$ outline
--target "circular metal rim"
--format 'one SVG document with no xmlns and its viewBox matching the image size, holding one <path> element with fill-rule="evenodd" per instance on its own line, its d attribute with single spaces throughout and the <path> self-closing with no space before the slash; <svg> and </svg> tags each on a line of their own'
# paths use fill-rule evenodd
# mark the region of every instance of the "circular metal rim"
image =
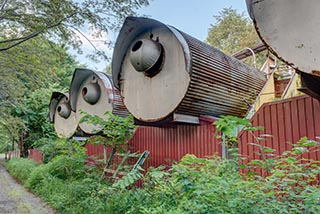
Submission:
<svg viewBox="0 0 320 214">
<path fill-rule="evenodd" d="M 143 75 L 135 74 L 138 72 L 132 72 L 134 69 L 130 63 L 130 58 L 128 52 L 124 57 L 121 68 L 121 75 L 129 75 L 131 72 L 136 75 L 143 79 L 152 81 L 154 84 L 163 74 L 164 70 L 168 70 L 165 72 L 172 72 L 172 69 L 169 67 L 166 68 L 166 63 L 172 63 L 173 59 L 170 58 L 169 54 L 179 55 L 184 63 L 180 66 L 178 71 L 174 70 L 178 75 L 180 71 L 181 72 L 185 72 L 184 74 L 180 73 L 184 76 L 182 87 L 180 94 L 175 101 L 174 104 L 168 106 L 165 112 L 154 114 L 150 113 L 146 113 L 142 116 L 142 111 L 137 108 L 127 101 L 127 97 L 131 97 L 125 92 L 132 90 L 124 89 L 126 82 L 122 82 L 120 91 L 123 98 L 124 103 L 130 113 L 137 119 L 144 122 L 156 122 L 161 120 L 167 117 L 175 111 L 186 95 L 190 84 L 191 76 L 190 78 L 191 70 L 191 57 L 189 47 L 186 41 L 179 31 L 172 27 L 167 26 L 162 24 L 160 27 L 156 27 L 148 30 L 149 31 L 141 32 L 137 37 L 132 40 L 132 44 L 141 39 L 148 38 L 150 31 L 155 34 L 158 30 L 166 32 L 175 42 L 171 42 L 177 45 L 181 54 L 176 54 L 176 51 L 169 51 L 165 48 L 169 49 L 175 49 L 162 41 L 160 42 L 165 49 L 167 58 L 163 61 L 165 61 L 161 71 L 153 77 L 149 78 Z M 121 79 L 128 79 L 133 80 L 132 76 L 122 76 Z M 124 72 L 124 65 L 129 66 L 129 70 Z M 149 104 L 154 102 L 141 102 Z M 169 97 L 173 90 L 172 90 L 168 94 Z M 139 90 L 136 87 L 135 90 Z M 183 94 L 181 95 L 182 91 L 183 89 Z M 130 49 L 127 50 L 129 53 Z M 131 47 L 132 45 L 128 46 Z"/>
<path fill-rule="evenodd" d="M 84 132 L 88 134 L 94 134 L 102 130 L 103 127 L 102 127 L 98 125 L 89 124 L 85 122 L 81 123 L 80 122 L 84 115 L 82 112 L 83 111 L 91 115 L 97 115 L 103 119 L 108 119 L 108 116 L 104 114 L 106 113 L 104 112 L 108 111 L 112 112 L 113 106 L 112 102 L 112 98 L 108 96 L 113 96 L 113 89 L 112 84 L 110 80 L 107 76 L 102 73 L 98 72 L 97 72 L 87 77 L 89 78 L 86 78 L 88 79 L 84 80 L 79 88 L 80 89 L 86 84 L 91 82 L 91 77 L 96 76 L 97 78 L 97 83 L 99 86 L 101 91 L 100 98 L 94 105 L 92 105 L 88 103 L 83 99 L 81 91 L 79 89 L 77 96 L 77 105 L 76 117 L 79 124 L 79 128 Z M 111 95 L 108 91 L 108 87 L 112 93 Z"/>
<path fill-rule="evenodd" d="M 71 112 L 68 118 L 61 117 L 58 112 L 57 109 L 60 103 L 64 103 L 69 104 L 69 101 L 66 96 L 63 96 L 57 103 L 55 110 L 54 125 L 55 130 L 59 138 L 69 138 L 73 136 L 76 131 L 78 126 L 78 121 L 77 123 L 75 112 L 71 111 Z"/>
</svg>

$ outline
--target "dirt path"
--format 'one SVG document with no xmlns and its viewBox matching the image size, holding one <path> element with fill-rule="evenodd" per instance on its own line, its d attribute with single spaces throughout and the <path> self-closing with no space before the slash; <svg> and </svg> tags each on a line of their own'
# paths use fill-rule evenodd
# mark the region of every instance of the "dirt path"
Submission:
<svg viewBox="0 0 320 214">
<path fill-rule="evenodd" d="M 56 213 L 38 198 L 29 192 L 22 186 L 15 181 L 8 173 L 1 163 L 4 159 L 4 155 L 0 154 L 0 214 L 51 214 Z"/>
</svg>

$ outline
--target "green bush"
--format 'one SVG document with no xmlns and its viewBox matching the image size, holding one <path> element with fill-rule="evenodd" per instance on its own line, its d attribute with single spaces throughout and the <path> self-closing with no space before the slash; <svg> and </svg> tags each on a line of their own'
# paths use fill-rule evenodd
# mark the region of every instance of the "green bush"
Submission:
<svg viewBox="0 0 320 214">
<path fill-rule="evenodd" d="M 16 178 L 24 184 L 25 184 L 30 176 L 30 175 L 37 165 L 37 163 L 32 160 L 28 159 L 20 158 L 14 158 L 12 159 L 6 163 L 6 167 L 11 175 Z"/>
<path fill-rule="evenodd" d="M 134 197 L 141 199 L 135 208 L 131 207 L 126 211 L 130 212 L 133 208 L 135 213 L 240 213 L 257 213 L 261 214 L 278 213 L 320 213 L 320 206 L 319 204 L 320 192 L 319 186 L 304 182 L 299 183 L 304 188 L 296 188 L 296 177 L 300 181 L 300 177 L 291 176 L 291 180 L 285 180 L 278 179 L 276 184 L 274 178 L 276 171 L 273 171 L 269 177 L 254 177 L 246 179 L 241 176 L 234 166 L 235 162 L 232 160 L 225 160 L 215 157 L 208 159 L 198 158 L 192 155 L 188 155 L 183 158 L 179 164 L 174 164 L 169 171 L 163 171 L 159 170 L 149 171 L 145 186 L 139 190 L 130 190 L 140 194 Z M 315 172 L 309 171 L 305 171 L 305 177 L 312 176 Z M 300 174 L 299 170 L 296 174 Z"/>
<path fill-rule="evenodd" d="M 174 214 L 187 213 L 223 213 L 256 214 L 283 213 L 298 214 L 302 213 L 309 214 L 320 214 L 320 207 L 319 203 L 320 193 L 319 185 L 314 183 L 320 172 L 319 167 L 319 162 L 300 158 L 312 145 L 319 145 L 315 142 L 303 139 L 293 146 L 293 150 L 285 152 L 282 156 L 273 158 L 270 162 L 270 158 L 254 161 L 247 167 L 255 167 L 268 170 L 267 176 L 243 176 L 238 169 L 238 159 L 225 159 L 216 156 L 205 158 L 198 158 L 193 155 L 187 155 L 178 163 L 174 164 L 169 168 L 163 168 L 149 169 L 144 178 L 144 186 L 137 188 L 130 186 L 129 177 L 123 178 L 124 182 L 113 185 L 100 180 L 102 174 L 96 173 L 95 168 L 84 165 L 83 153 L 78 149 L 55 157 L 48 163 L 37 166 L 34 162 L 26 159 L 14 159 L 8 162 L 8 167 L 17 178 L 26 180 L 25 185 L 41 197 L 60 213 L 170 213 Z M 260 148 L 265 152 L 273 152 L 264 147 Z M 31 167 L 26 166 L 31 163 Z"/>
</svg>

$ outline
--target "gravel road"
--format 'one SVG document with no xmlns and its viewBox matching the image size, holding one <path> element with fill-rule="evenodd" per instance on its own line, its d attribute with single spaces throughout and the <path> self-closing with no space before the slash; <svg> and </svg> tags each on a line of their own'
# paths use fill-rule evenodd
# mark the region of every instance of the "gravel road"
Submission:
<svg viewBox="0 0 320 214">
<path fill-rule="evenodd" d="M 8 173 L 4 167 L 1 163 L 4 159 L 4 155 L 0 153 L 0 214 L 54 214 L 55 212 L 48 206 L 37 197 L 31 193 L 27 191 L 24 187 L 16 182 Z"/>
</svg>

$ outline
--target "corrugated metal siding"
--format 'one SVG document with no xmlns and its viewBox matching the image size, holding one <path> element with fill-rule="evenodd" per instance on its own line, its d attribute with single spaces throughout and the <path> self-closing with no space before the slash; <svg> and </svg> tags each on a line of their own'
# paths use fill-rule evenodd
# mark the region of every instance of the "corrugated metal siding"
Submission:
<svg viewBox="0 0 320 214">
<path fill-rule="evenodd" d="M 123 117 L 127 117 L 129 114 L 129 113 L 123 102 L 122 98 L 118 89 L 114 88 L 113 93 L 113 97 L 114 95 L 112 103 L 113 105 L 112 113 L 119 116 Z"/>
<path fill-rule="evenodd" d="M 182 32 L 180 32 L 186 40 L 189 46 L 192 59 L 192 64 L 191 79 L 189 87 L 185 97 L 177 109 L 177 113 L 192 115 L 209 115 L 219 117 L 222 115 L 232 115 L 242 117 L 246 114 L 249 108 L 248 103 L 251 105 L 264 86 L 266 81 L 264 74 L 258 70 L 232 57 L 227 55 L 216 49 Z"/>
<path fill-rule="evenodd" d="M 120 94 L 120 91 L 115 87 L 113 82 L 112 75 L 104 73 L 102 74 L 106 75 L 109 80 L 111 85 L 112 85 L 112 88 L 108 88 L 107 90 L 109 94 L 113 94 L 112 99 L 112 113 L 119 116 L 123 117 L 127 117 L 129 114 L 129 113 L 124 104 L 122 98 Z"/>
<path fill-rule="evenodd" d="M 142 126 L 138 128 L 129 143 L 129 149 L 133 152 L 142 152 L 146 150 L 150 152 L 149 156 L 144 166 L 147 168 L 151 166 L 168 165 L 172 164 L 173 161 L 178 161 L 186 154 L 194 154 L 199 157 L 212 156 L 213 154 L 217 154 L 221 156 L 222 149 L 218 139 L 214 136 L 216 130 L 212 123 L 214 120 L 209 117 L 200 117 L 201 125 L 191 125 L 173 124 L 162 127 L 146 127 Z M 86 146 L 88 155 L 99 155 L 103 156 L 103 146 L 101 145 L 95 146 L 88 143 Z"/>
<path fill-rule="evenodd" d="M 96 145 L 90 144 L 92 143 L 87 143 L 85 146 L 86 150 L 87 148 L 86 154 L 89 156 L 98 156 L 103 158 L 103 151 L 104 149 L 102 144 Z"/>
<path fill-rule="evenodd" d="M 29 152 L 28 158 L 32 160 L 33 160 L 38 163 L 42 163 L 42 158 L 43 158 L 40 150 L 38 149 L 30 149 L 28 150 Z"/>
<path fill-rule="evenodd" d="M 302 96 L 293 98 L 269 103 L 264 104 L 253 117 L 251 120 L 253 126 L 262 126 L 266 129 L 263 131 L 257 131 L 253 134 L 257 136 L 263 134 L 269 134 L 273 136 L 272 138 L 267 138 L 267 141 L 260 141 L 259 144 L 270 147 L 276 150 L 274 155 L 279 155 L 293 147 L 289 143 L 294 143 L 303 137 L 307 137 L 310 139 L 320 141 L 316 138 L 320 136 L 320 101 L 308 96 Z M 241 132 L 239 135 L 239 153 L 250 160 L 261 158 L 259 154 L 258 147 L 249 144 L 255 141 L 252 135 L 247 132 Z M 320 160 L 320 151 L 315 151 L 313 150 L 304 157 Z"/>
<path fill-rule="evenodd" d="M 212 120 L 206 120 L 206 118 L 201 118 L 201 125 L 181 125 L 173 124 L 162 127 L 139 127 L 135 133 L 129 144 L 133 150 L 142 152 L 147 149 L 150 152 L 149 157 L 146 162 L 146 167 L 164 165 L 169 165 L 174 161 L 179 161 L 185 154 L 194 154 L 199 157 L 212 156 L 213 154 L 217 154 L 221 156 L 221 146 L 218 140 L 214 135 L 216 129 L 212 124 Z"/>
</svg>

